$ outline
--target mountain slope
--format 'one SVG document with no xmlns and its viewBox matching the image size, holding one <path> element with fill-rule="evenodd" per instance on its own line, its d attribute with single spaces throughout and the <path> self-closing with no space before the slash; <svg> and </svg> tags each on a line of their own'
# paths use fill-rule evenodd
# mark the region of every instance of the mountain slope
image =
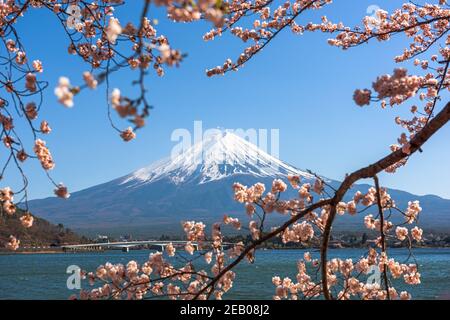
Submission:
<svg viewBox="0 0 450 320">
<path fill-rule="evenodd" d="M 235 181 L 248 185 L 258 182 L 264 182 L 269 189 L 274 178 L 286 179 L 288 173 L 302 176 L 304 181 L 313 178 L 310 174 L 287 164 L 275 158 L 234 134 L 230 133 L 223 133 L 210 136 L 190 148 L 183 153 L 157 162 L 121 178 L 74 193 L 68 200 L 53 198 L 31 201 L 30 206 L 33 212 L 52 221 L 57 221 L 78 229 L 104 229 L 129 230 L 135 228 L 161 233 L 169 230 L 180 231 L 179 222 L 183 220 L 201 220 L 205 222 L 217 222 L 225 213 L 245 217 L 243 206 L 234 201 L 231 187 Z M 389 190 L 399 207 L 404 208 L 410 200 L 420 200 L 424 211 L 422 222 L 427 226 L 437 229 L 450 229 L 450 201 L 434 196 L 418 197 L 403 191 Z M 337 226 L 346 229 L 362 228 L 362 219 L 343 216 L 339 218 Z M 287 218 L 273 214 L 273 224 Z M 370 187 L 364 185 L 357 188 L 364 192 Z M 285 196 L 296 197 L 295 190 Z M 337 185 L 336 180 L 329 183 Z"/>
<path fill-rule="evenodd" d="M 34 223 L 30 228 L 26 228 L 21 225 L 20 217 L 24 214 L 19 210 L 11 216 L 7 215 L 0 215 L 0 243 L 7 243 L 11 234 L 20 240 L 22 246 L 42 246 L 68 244 L 74 244 L 86 242 L 88 240 L 79 236 L 69 229 L 65 228 L 62 224 L 56 225 L 52 224 L 44 219 L 34 216 Z"/>
</svg>

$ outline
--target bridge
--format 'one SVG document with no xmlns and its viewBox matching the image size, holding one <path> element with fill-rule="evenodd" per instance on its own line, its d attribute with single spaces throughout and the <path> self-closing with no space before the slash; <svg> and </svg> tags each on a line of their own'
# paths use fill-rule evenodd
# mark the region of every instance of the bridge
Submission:
<svg viewBox="0 0 450 320">
<path fill-rule="evenodd" d="M 66 245 L 60 246 L 64 252 L 91 251 L 99 251 L 107 249 L 121 249 L 125 252 L 129 252 L 130 248 L 143 249 L 155 249 L 162 252 L 166 249 L 164 248 L 170 244 L 171 244 L 175 247 L 182 248 L 189 242 L 187 241 L 169 241 L 147 240 L 142 241 L 132 241 L 112 242 L 96 243 L 73 245 Z M 197 251 L 199 248 L 199 242 L 191 242 L 191 243 Z M 228 247 L 233 245 L 233 243 L 222 243 L 222 247 Z M 202 246 L 206 245 L 210 245 L 213 242 L 205 241 L 201 243 Z"/>
</svg>

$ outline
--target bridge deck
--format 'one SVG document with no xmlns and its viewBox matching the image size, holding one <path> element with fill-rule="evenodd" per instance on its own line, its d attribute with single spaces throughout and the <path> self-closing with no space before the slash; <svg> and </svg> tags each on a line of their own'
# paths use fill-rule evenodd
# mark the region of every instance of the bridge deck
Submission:
<svg viewBox="0 0 450 320">
<path fill-rule="evenodd" d="M 140 241 L 116 242 L 92 243 L 88 244 L 70 245 L 64 245 L 60 247 L 66 249 L 78 249 L 96 247 L 131 247 L 144 245 L 167 246 L 170 242 L 173 245 L 186 245 L 189 241 L 165 241 L 149 240 L 144 241 Z M 233 243 L 222 243 L 223 246 L 233 245 Z M 198 246 L 198 242 L 191 242 L 193 246 Z M 213 242 L 206 241 L 201 244 L 210 244 Z"/>
</svg>

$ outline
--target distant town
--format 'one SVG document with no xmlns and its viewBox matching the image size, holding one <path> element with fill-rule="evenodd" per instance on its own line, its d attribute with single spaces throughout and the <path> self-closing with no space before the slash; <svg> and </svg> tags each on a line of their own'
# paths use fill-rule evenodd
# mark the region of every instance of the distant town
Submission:
<svg viewBox="0 0 450 320">
<path fill-rule="evenodd" d="M 146 239 L 139 237 L 135 238 L 131 235 L 124 235 L 117 237 L 112 237 L 100 234 L 91 239 L 82 237 L 83 241 L 72 243 L 46 244 L 36 245 L 31 244 L 22 246 L 16 253 L 64 253 L 77 252 L 81 251 L 88 252 L 92 251 L 119 250 L 126 252 L 133 250 L 153 250 L 164 251 L 164 247 L 169 243 L 174 242 L 182 249 L 186 240 L 179 236 L 175 236 L 163 235 L 155 239 Z M 347 248 L 365 248 L 375 246 L 374 240 L 369 240 L 369 235 L 365 233 L 355 234 L 342 232 L 333 236 L 329 246 L 334 249 Z M 425 235 L 422 243 L 411 243 L 411 247 L 431 248 L 450 247 L 450 234 L 440 233 L 430 233 Z M 266 249 L 295 249 L 316 248 L 320 248 L 320 242 L 314 239 L 309 245 L 297 244 L 293 243 L 285 244 L 279 239 L 273 239 L 259 248 Z M 236 235 L 223 238 L 228 247 L 235 243 L 242 242 L 247 245 L 251 240 L 250 236 Z M 398 241 L 396 238 L 387 239 L 388 247 L 394 248 L 409 247 L 408 243 Z M 0 251 L 0 253 L 11 253 L 4 251 Z"/>
</svg>

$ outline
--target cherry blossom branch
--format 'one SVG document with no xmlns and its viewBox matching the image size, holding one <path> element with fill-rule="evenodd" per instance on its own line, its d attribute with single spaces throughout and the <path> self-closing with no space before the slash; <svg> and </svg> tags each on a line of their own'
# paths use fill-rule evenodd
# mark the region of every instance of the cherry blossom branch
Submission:
<svg viewBox="0 0 450 320">
<path fill-rule="evenodd" d="M 383 211 L 384 209 L 381 202 L 381 194 L 378 176 L 374 174 L 374 177 L 373 177 L 375 185 L 377 197 L 377 203 L 379 212 L 380 222 L 380 228 L 381 246 L 382 254 L 384 254 L 384 259 L 387 259 L 387 255 L 385 233 L 385 226 L 384 213 Z M 383 275 L 385 287 L 386 292 L 388 300 L 390 300 L 389 286 L 388 282 L 387 267 L 386 263 L 384 263 L 383 268 Z"/>
<path fill-rule="evenodd" d="M 356 171 L 346 177 L 337 190 L 331 202 L 331 210 L 325 226 L 321 248 L 322 281 L 324 297 L 327 299 L 332 299 L 328 286 L 327 253 L 329 245 L 331 230 L 336 214 L 336 207 L 353 184 L 362 179 L 372 178 L 379 173 L 405 158 L 410 156 L 421 148 L 429 138 L 433 136 L 437 131 L 447 124 L 450 118 L 450 101 L 424 128 L 411 139 L 410 144 L 411 145 L 410 154 L 406 154 L 400 149 L 392 153 L 372 164 Z"/>
<path fill-rule="evenodd" d="M 236 266 L 252 251 L 256 249 L 256 247 L 273 238 L 277 236 L 288 228 L 294 223 L 304 217 L 309 213 L 318 208 L 331 204 L 331 199 L 325 199 L 311 205 L 307 208 L 301 211 L 295 215 L 281 226 L 270 232 L 258 239 L 253 241 L 249 246 L 247 246 L 237 258 L 223 269 L 216 277 L 205 286 L 195 295 L 194 299 L 198 299 L 204 292 L 215 285 L 225 274 Z"/>
</svg>

